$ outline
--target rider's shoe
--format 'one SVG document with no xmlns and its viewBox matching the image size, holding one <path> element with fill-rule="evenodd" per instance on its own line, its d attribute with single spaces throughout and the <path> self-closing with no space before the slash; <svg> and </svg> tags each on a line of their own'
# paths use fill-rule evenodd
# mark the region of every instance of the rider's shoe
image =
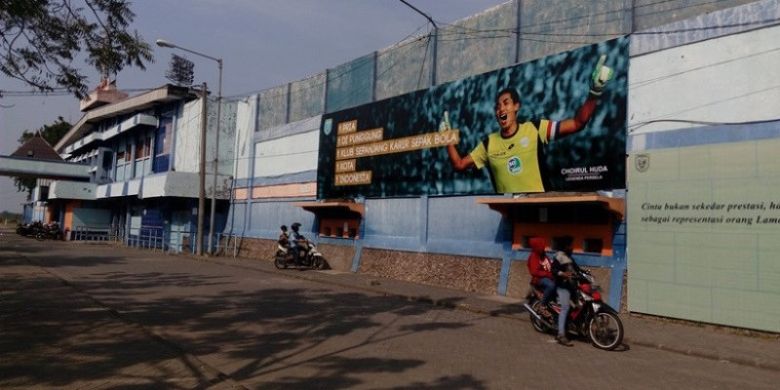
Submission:
<svg viewBox="0 0 780 390">
<path fill-rule="evenodd" d="M 555 337 L 558 344 L 569 347 L 573 346 L 573 344 L 566 336 L 562 336 L 560 335 Z"/>
</svg>

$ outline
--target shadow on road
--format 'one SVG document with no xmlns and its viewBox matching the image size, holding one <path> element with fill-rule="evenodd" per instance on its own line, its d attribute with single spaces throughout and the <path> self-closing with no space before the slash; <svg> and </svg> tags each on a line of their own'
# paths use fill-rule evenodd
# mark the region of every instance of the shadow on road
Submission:
<svg viewBox="0 0 780 390">
<path fill-rule="evenodd" d="M 46 248 L 24 251 L 25 261 L 0 251 L 0 272 L 2 317 L 0 348 L 8 358 L 0 362 L 0 386 L 79 387 L 80 383 L 141 378 L 153 387 L 186 388 L 209 381 L 188 357 L 193 356 L 223 367 L 223 372 L 234 380 L 267 388 L 344 388 L 364 384 L 373 374 L 390 374 L 403 379 L 403 372 L 426 365 L 424 360 L 386 356 L 369 347 L 413 335 L 464 328 L 472 324 L 446 321 L 404 324 L 404 317 L 425 315 L 443 309 L 421 303 L 407 302 L 376 295 L 314 287 L 297 288 L 300 284 L 288 283 L 236 284 L 235 277 L 197 272 L 152 272 L 140 265 L 137 272 L 104 270 L 100 267 L 138 261 L 121 253 L 111 254 L 105 248 L 81 257 L 77 251 L 57 249 L 56 255 Z M 416 381 L 397 389 L 482 389 L 485 384 L 469 375 L 440 376 L 428 383 Z M 60 267 L 85 267 L 79 279 L 65 283 L 31 263 L 55 271 Z M 154 342 L 150 332 L 161 336 L 167 342 Z M 192 378 L 179 384 L 169 378 Z M 265 274 L 257 272 L 251 277 L 268 278 Z M 191 261 L 175 257 L 173 261 Z"/>
</svg>

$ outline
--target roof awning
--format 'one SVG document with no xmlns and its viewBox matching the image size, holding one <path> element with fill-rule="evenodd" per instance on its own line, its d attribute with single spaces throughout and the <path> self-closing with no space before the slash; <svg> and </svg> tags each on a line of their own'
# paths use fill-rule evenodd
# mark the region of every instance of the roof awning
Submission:
<svg viewBox="0 0 780 390">
<path fill-rule="evenodd" d="M 600 204 L 606 209 L 622 220 L 625 212 L 625 198 L 616 198 L 595 194 L 570 195 L 572 194 L 559 195 L 546 194 L 515 198 L 500 197 L 482 198 L 477 198 L 476 203 L 488 205 L 492 209 L 502 212 L 504 212 L 514 207 L 520 207 L 528 205 L 543 206 L 552 206 L 564 204 L 588 203 L 595 204 Z"/>
<path fill-rule="evenodd" d="M 365 208 L 364 204 L 344 201 L 335 201 L 319 202 L 313 201 L 311 202 L 301 202 L 293 203 L 294 206 L 300 207 L 315 214 L 325 212 L 338 212 L 348 214 L 354 214 L 362 218 L 364 214 Z"/>
</svg>

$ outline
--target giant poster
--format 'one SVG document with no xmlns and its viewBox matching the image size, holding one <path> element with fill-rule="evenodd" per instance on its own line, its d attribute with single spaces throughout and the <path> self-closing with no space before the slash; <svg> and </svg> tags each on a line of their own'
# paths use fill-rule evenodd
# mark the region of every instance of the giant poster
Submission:
<svg viewBox="0 0 780 390">
<path fill-rule="evenodd" d="M 616 39 L 459 80 L 384 100 L 324 115 L 320 131 L 318 174 L 318 199 L 462 194 L 531 193 L 554 191 L 587 191 L 625 188 L 625 159 L 628 38 Z"/>
</svg>

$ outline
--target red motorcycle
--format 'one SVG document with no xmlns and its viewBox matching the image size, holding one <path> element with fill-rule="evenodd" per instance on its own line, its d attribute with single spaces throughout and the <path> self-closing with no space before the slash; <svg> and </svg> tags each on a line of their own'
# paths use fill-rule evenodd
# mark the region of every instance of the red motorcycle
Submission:
<svg viewBox="0 0 780 390">
<path fill-rule="evenodd" d="M 622 344 L 624 333 L 623 325 L 616 310 L 603 301 L 599 287 L 590 273 L 586 270 L 581 269 L 573 275 L 577 283 L 576 292 L 571 295 L 571 301 L 567 324 L 567 332 L 589 339 L 594 347 L 605 350 L 613 350 Z M 530 315 L 531 324 L 537 332 L 550 333 L 557 331 L 558 317 L 562 307 L 556 302 L 551 302 L 548 306 L 549 310 L 541 311 L 542 290 L 533 285 L 524 306 Z"/>
</svg>

